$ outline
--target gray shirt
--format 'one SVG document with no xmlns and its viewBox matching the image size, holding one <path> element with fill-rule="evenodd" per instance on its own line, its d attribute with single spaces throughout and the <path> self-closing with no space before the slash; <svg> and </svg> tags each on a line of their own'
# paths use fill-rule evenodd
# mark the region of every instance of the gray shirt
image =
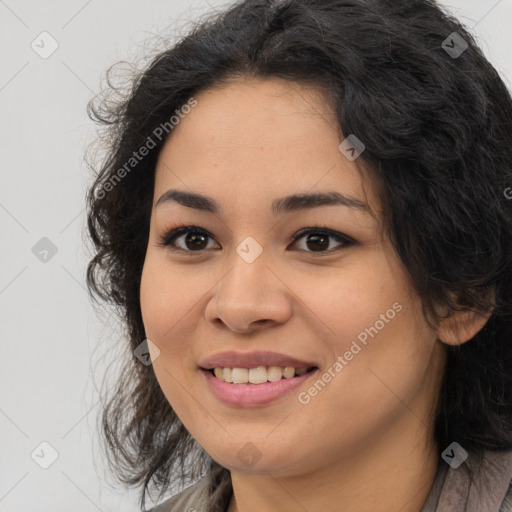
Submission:
<svg viewBox="0 0 512 512">
<path fill-rule="evenodd" d="M 463 464 L 455 469 L 447 465 L 444 461 L 440 460 L 434 482 L 421 512 L 512 512 L 512 451 L 503 452 L 485 451 L 481 462 L 471 452 Z M 163 503 L 153 508 L 149 512 L 208 512 L 208 503 L 209 473 L 206 473 L 199 481 Z M 231 498 L 232 491 L 217 499 L 221 510 L 226 511 Z"/>
</svg>

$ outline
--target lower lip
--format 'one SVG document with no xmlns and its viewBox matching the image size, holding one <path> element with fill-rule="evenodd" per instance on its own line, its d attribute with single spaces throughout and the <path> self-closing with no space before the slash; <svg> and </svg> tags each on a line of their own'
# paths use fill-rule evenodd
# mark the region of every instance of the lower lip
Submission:
<svg viewBox="0 0 512 512">
<path fill-rule="evenodd" d="M 217 378 L 208 370 L 201 370 L 205 377 L 214 395 L 220 400 L 228 404 L 243 407 L 251 407 L 263 405 L 270 403 L 284 396 L 297 388 L 313 375 L 317 373 L 318 369 L 316 369 L 300 376 L 289 378 L 284 378 L 275 382 L 268 382 L 260 384 L 238 384 L 228 383 Z"/>
</svg>

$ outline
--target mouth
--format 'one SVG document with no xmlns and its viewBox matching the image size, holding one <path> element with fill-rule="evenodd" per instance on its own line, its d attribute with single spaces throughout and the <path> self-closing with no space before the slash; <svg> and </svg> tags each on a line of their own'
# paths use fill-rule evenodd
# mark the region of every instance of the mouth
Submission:
<svg viewBox="0 0 512 512">
<path fill-rule="evenodd" d="M 216 367 L 209 370 L 205 370 L 222 382 L 238 385 L 241 384 L 260 385 L 269 382 L 276 382 L 285 379 L 293 379 L 314 371 L 318 369 L 316 366 L 303 367 L 281 366 L 260 366 L 253 368 L 228 368 Z"/>
<path fill-rule="evenodd" d="M 225 404 L 239 408 L 247 408 L 267 405 L 273 402 L 291 397 L 294 390 L 305 385 L 306 381 L 310 380 L 319 370 L 318 366 L 300 367 L 290 367 L 263 366 L 251 368 L 227 368 L 217 367 L 213 369 L 207 369 L 201 368 L 201 372 L 204 376 L 206 385 L 214 397 Z"/>
</svg>

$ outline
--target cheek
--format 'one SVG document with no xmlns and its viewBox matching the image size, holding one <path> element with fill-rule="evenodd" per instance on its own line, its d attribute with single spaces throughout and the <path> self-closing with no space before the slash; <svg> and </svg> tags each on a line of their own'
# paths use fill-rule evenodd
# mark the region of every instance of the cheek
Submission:
<svg viewBox="0 0 512 512">
<path fill-rule="evenodd" d="M 343 403 L 347 410 L 356 415 L 361 414 L 361 404 L 372 404 L 365 411 L 379 411 L 386 403 L 392 410 L 396 396 L 411 396 L 417 392 L 430 365 L 435 336 L 424 319 L 419 298 L 410 290 L 403 273 L 388 265 L 385 258 L 375 258 L 337 270 L 330 279 L 313 281 L 303 279 L 301 292 L 307 305 L 322 321 L 315 324 L 321 328 L 317 333 L 323 342 L 323 347 L 331 353 L 330 360 L 326 360 L 327 366 L 335 376 L 328 385 L 331 391 L 322 393 L 316 405 L 328 409 L 333 402 Z"/>
<path fill-rule="evenodd" d="M 190 371 L 197 371 L 196 360 L 192 351 L 192 343 L 193 333 L 197 330 L 198 308 L 204 307 L 200 299 L 213 284 L 212 277 L 205 276 L 196 271 L 194 276 L 192 271 L 186 272 L 179 269 L 173 271 L 164 255 L 148 253 L 141 276 L 140 297 L 141 313 L 146 335 L 161 350 L 154 364 L 155 372 L 165 394 L 173 394 L 179 399 L 180 384 Z"/>
<path fill-rule="evenodd" d="M 145 261 L 141 278 L 140 293 L 140 302 L 142 318 L 147 338 L 157 345 L 159 352 L 158 356 L 152 363 L 157 380 L 167 400 L 176 412 L 186 410 L 186 398 L 187 394 L 183 392 L 184 371 L 183 362 L 187 348 L 184 340 L 182 344 L 176 324 L 180 325 L 179 320 L 185 316 L 185 300 L 182 294 L 175 291 L 181 289 L 181 284 L 178 277 L 171 277 L 171 273 L 154 257 L 148 254 Z M 168 341 L 172 339 L 172 346 Z"/>
<path fill-rule="evenodd" d="M 172 335 L 178 322 L 183 319 L 196 301 L 193 289 L 180 272 L 169 272 L 169 266 L 159 257 L 148 254 L 145 261 L 141 278 L 140 293 L 140 304 L 143 321 L 148 338 L 153 337 L 161 342 L 168 336 Z"/>
<path fill-rule="evenodd" d="M 355 431 L 362 432 L 388 420 L 403 411 L 403 404 L 411 404 L 423 393 L 422 389 L 428 384 L 434 361 L 435 337 L 421 318 L 416 302 L 411 302 L 408 296 L 393 295 L 375 299 L 377 306 L 352 309 L 351 314 L 342 313 L 339 318 L 335 336 L 330 344 L 333 354 L 332 362 L 324 372 L 333 375 L 326 387 L 315 399 L 318 415 L 327 414 L 335 410 L 334 416 Z"/>
<path fill-rule="evenodd" d="M 141 313 L 147 337 L 150 339 L 155 338 L 155 340 L 158 338 L 157 333 L 162 327 L 164 304 L 162 297 L 166 288 L 164 283 L 158 279 L 159 272 L 148 256 L 145 261 L 141 277 L 140 294 L 140 301 Z"/>
<path fill-rule="evenodd" d="M 343 267 L 334 268 L 329 274 L 325 272 L 312 274 L 302 273 L 299 280 L 296 276 L 289 278 L 294 284 L 294 291 L 305 305 L 304 312 L 305 318 L 315 318 L 317 334 L 328 341 L 340 354 L 349 349 L 352 341 L 358 338 L 363 342 L 373 334 L 395 330 L 403 317 L 409 315 L 416 306 L 411 303 L 411 297 L 404 283 L 403 276 L 394 274 L 386 265 L 385 259 L 372 256 L 368 258 L 361 257 L 358 261 L 345 260 Z M 408 308 L 408 313 L 404 315 L 403 310 Z"/>
</svg>

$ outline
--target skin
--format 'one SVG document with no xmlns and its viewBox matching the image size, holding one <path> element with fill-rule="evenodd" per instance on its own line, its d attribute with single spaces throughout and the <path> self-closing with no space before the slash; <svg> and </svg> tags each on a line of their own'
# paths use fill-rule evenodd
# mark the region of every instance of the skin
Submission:
<svg viewBox="0 0 512 512">
<path fill-rule="evenodd" d="M 195 95 L 198 103 L 175 127 L 157 162 L 149 239 L 140 289 L 141 309 L 147 336 L 160 350 L 152 365 L 164 394 L 187 429 L 212 458 L 231 471 L 234 493 L 228 512 L 320 511 L 331 510 L 420 512 L 437 472 L 438 450 L 432 435 L 433 410 L 439 392 L 446 354 L 444 342 L 460 343 L 483 325 L 470 320 L 454 335 L 453 324 L 442 324 L 439 332 L 432 331 L 421 313 L 421 304 L 382 229 L 379 203 L 374 186 L 337 148 L 343 138 L 326 97 L 319 89 L 275 79 L 239 79 Z M 300 403 L 296 396 L 318 379 L 265 406 L 251 408 L 230 406 L 216 399 L 197 365 L 204 357 L 227 350 L 273 350 L 318 364 L 320 376 L 348 349 L 359 333 L 370 327 L 397 302 L 403 307 L 308 404 Z M 337 191 L 367 203 L 369 211 L 333 204 L 276 216 L 270 210 L 272 200 L 289 194 Z M 169 202 L 154 208 L 159 197 L 170 188 L 212 196 L 222 207 L 222 213 L 214 214 Z M 157 245 L 169 230 L 182 224 L 200 227 L 211 235 L 199 251 L 182 235 L 174 242 L 182 251 Z M 327 250 L 307 241 L 307 235 L 294 242 L 292 236 L 304 227 L 327 227 L 355 240 L 357 244 L 344 246 L 332 237 Z M 236 253 L 237 246 L 250 235 L 264 250 L 250 265 Z M 255 445 L 261 457 L 251 468 L 237 457 L 239 451 L 248 441 Z"/>
</svg>

